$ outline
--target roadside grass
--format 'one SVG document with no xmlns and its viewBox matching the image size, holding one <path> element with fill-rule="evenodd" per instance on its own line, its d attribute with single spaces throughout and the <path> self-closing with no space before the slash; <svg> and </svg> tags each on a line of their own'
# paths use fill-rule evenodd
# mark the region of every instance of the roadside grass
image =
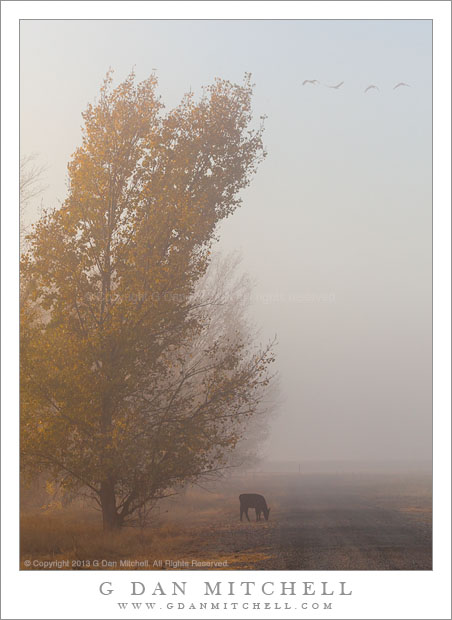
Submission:
<svg viewBox="0 0 452 620">
<path fill-rule="evenodd" d="M 137 560 L 167 555 L 175 549 L 186 547 L 190 541 L 190 537 L 180 525 L 170 523 L 158 524 L 154 527 L 136 528 L 126 527 L 116 532 L 103 532 L 99 517 L 95 518 L 90 513 L 65 510 L 52 512 L 23 514 L 21 520 L 21 566 L 26 559 L 53 560 L 79 560 L 83 561 L 132 559 Z"/>
<path fill-rule="evenodd" d="M 69 560 L 69 565 L 63 568 L 95 569 L 94 560 L 116 561 L 117 565 L 106 568 L 121 568 L 120 560 L 149 560 L 149 569 L 170 568 L 153 564 L 154 560 L 205 560 L 226 561 L 227 568 L 248 568 L 269 557 L 268 551 L 261 547 L 255 550 L 253 538 L 257 533 L 256 528 L 263 532 L 272 524 L 264 522 L 254 523 L 253 514 L 251 523 L 239 521 L 239 505 L 236 491 L 209 491 L 195 487 L 181 494 L 161 501 L 157 509 L 151 515 L 151 521 L 148 527 L 126 527 L 114 532 L 103 532 L 100 513 L 84 505 L 63 507 L 56 505 L 42 509 L 23 510 L 21 518 L 21 568 L 27 568 L 24 562 L 28 560 L 49 561 Z M 236 544 L 237 535 L 244 537 L 241 544 Z M 32 565 L 31 569 L 47 568 Z M 73 563 L 78 560 L 80 565 Z"/>
</svg>

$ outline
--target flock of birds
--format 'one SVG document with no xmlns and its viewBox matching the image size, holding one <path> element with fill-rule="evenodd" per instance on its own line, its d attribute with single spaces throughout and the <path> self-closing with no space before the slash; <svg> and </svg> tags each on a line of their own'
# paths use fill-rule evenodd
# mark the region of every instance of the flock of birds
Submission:
<svg viewBox="0 0 452 620">
<path fill-rule="evenodd" d="M 311 85 L 316 86 L 322 84 L 318 80 L 314 79 L 313 80 L 307 79 L 302 82 L 302 86 Z M 380 91 L 378 86 L 374 84 L 370 84 L 365 88 L 363 92 L 366 93 L 373 89 Z M 393 91 L 394 90 L 400 87 L 411 87 L 411 85 L 404 82 L 399 82 L 393 87 Z M 336 85 L 330 85 L 324 84 L 327 88 L 338 89 L 344 84 L 344 80 Z"/>
</svg>

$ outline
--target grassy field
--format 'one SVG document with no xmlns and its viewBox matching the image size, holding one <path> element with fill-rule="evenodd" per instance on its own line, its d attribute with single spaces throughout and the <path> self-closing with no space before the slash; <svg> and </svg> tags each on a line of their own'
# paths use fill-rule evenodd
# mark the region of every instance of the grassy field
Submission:
<svg viewBox="0 0 452 620">
<path fill-rule="evenodd" d="M 21 568 L 27 568 L 26 562 L 32 562 L 31 569 L 55 568 L 50 562 L 65 560 L 64 569 L 122 568 L 173 569 L 219 568 L 223 569 L 374 570 L 431 570 L 431 479 L 429 473 L 289 473 L 263 473 L 232 477 L 205 489 L 195 487 L 178 496 L 160 502 L 150 526 L 143 528 L 127 528 L 115 533 L 103 533 L 99 513 L 86 507 L 76 506 L 23 510 L 21 521 Z M 240 522 L 238 495 L 243 492 L 255 492 L 264 494 L 271 509 L 269 521 L 253 522 L 254 516 L 250 510 L 251 522 Z M 129 560 L 134 563 L 143 562 L 141 566 L 123 565 Z"/>
</svg>

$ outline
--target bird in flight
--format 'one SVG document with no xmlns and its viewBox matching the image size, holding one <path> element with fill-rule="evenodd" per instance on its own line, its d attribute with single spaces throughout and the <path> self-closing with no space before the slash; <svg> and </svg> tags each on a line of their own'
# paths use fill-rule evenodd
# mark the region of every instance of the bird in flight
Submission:
<svg viewBox="0 0 452 620">
<path fill-rule="evenodd" d="M 344 83 L 344 81 L 343 81 L 338 84 L 334 86 L 329 86 L 327 87 L 337 89 L 340 88 Z"/>
<path fill-rule="evenodd" d="M 375 85 L 372 84 L 368 86 L 364 91 L 364 93 L 365 93 L 372 89 L 375 89 L 379 91 L 379 88 Z"/>
<path fill-rule="evenodd" d="M 307 79 L 303 81 L 302 85 L 305 86 L 307 84 L 317 85 L 319 82 L 319 81 L 315 79 L 313 80 L 309 80 Z"/>
<path fill-rule="evenodd" d="M 397 89 L 397 88 L 402 86 L 409 87 L 410 87 L 410 85 L 406 83 L 402 82 L 399 82 L 401 83 L 396 84 L 393 89 Z"/>
</svg>

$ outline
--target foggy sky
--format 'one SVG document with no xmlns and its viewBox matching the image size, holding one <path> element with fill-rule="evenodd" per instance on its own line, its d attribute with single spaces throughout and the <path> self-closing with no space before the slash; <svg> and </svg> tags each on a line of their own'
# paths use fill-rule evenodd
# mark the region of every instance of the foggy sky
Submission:
<svg viewBox="0 0 452 620">
<path fill-rule="evenodd" d="M 66 196 L 66 164 L 81 139 L 82 112 L 95 97 L 110 65 L 115 71 L 115 82 L 124 79 L 134 65 L 139 80 L 156 68 L 164 104 L 173 107 L 190 87 L 196 94 L 216 76 L 240 82 L 245 71 L 251 72 L 255 83 L 254 115 L 267 114 L 264 141 L 269 154 L 243 196 L 243 207 L 221 225 L 221 251 L 242 250 L 242 268 L 257 282 L 251 310 L 263 342 L 277 334 L 277 365 L 281 378 L 281 404 L 266 451 L 270 459 L 428 459 L 431 455 L 431 21 L 61 21 L 21 21 L 21 154 L 37 151 L 48 167 L 44 205 L 54 206 Z M 305 78 L 332 85 L 344 80 L 341 90 L 301 85 Z M 362 92 L 370 84 L 378 84 L 380 91 Z M 400 80 L 413 86 L 392 90 Z"/>
</svg>

